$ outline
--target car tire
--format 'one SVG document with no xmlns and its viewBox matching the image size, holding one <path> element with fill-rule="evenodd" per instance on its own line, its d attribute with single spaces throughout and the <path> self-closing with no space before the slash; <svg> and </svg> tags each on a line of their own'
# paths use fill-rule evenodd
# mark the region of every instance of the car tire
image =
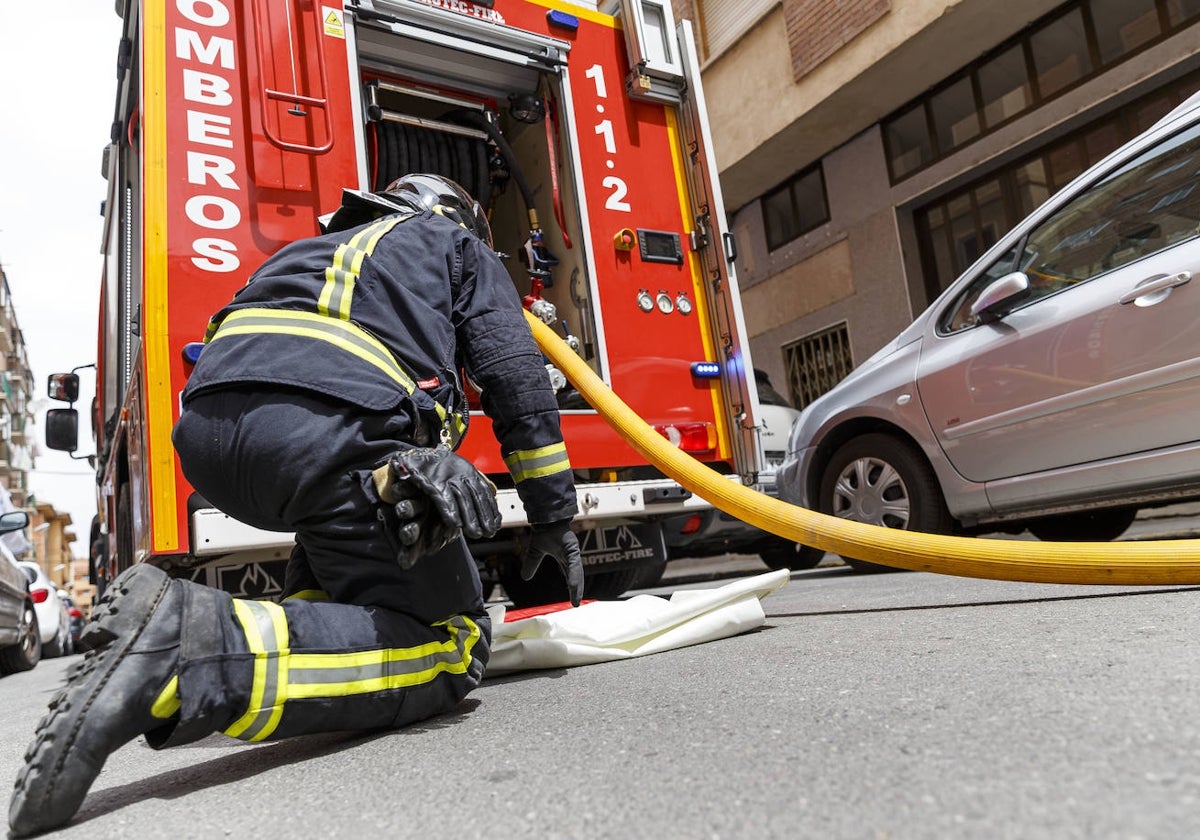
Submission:
<svg viewBox="0 0 1200 840">
<path fill-rule="evenodd" d="M 43 645 L 43 656 L 46 658 L 57 658 L 66 655 L 63 635 L 60 629 L 53 639 Z"/>
<path fill-rule="evenodd" d="M 826 554 L 823 550 L 797 543 L 781 537 L 777 537 L 759 547 L 758 554 L 761 560 L 768 569 L 775 570 L 786 569 L 794 571 L 808 570 L 816 567 Z"/>
<path fill-rule="evenodd" d="M 946 534 L 952 532 L 953 522 L 933 470 L 919 450 L 907 442 L 887 434 L 873 433 L 851 439 L 835 452 L 822 475 L 819 496 L 819 509 L 824 513 L 855 521 L 925 533 Z M 842 554 L 846 563 L 858 572 L 882 572 L 899 570 Z"/>
<path fill-rule="evenodd" d="M 0 674 L 10 674 L 30 670 L 42 659 L 42 647 L 40 639 L 40 629 L 32 602 L 26 602 L 22 610 L 22 617 L 19 626 L 19 638 L 16 644 L 0 650 Z"/>
<path fill-rule="evenodd" d="M 628 589 L 644 589 L 657 586 L 663 577 L 667 566 L 667 559 L 660 562 L 654 562 L 642 564 L 636 568 L 637 574 Z"/>
<path fill-rule="evenodd" d="M 1039 540 L 1051 542 L 1107 542 L 1117 539 L 1131 526 L 1139 511 L 1136 507 L 1079 512 L 1041 518 L 1028 522 L 1026 528 Z"/>
</svg>

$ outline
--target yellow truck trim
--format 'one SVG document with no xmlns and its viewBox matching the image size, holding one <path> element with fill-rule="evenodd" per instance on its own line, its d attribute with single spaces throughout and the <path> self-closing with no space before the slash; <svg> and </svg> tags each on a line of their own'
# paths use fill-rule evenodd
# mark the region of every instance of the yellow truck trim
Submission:
<svg viewBox="0 0 1200 840">
<path fill-rule="evenodd" d="M 686 253 L 691 274 L 701 337 L 706 359 L 713 360 L 723 364 L 724 360 L 717 357 L 713 338 L 713 330 L 708 307 L 709 293 L 705 283 L 698 256 L 694 250 L 687 248 Z M 686 175 L 682 165 L 684 158 L 677 115 L 671 107 L 665 107 L 665 112 L 675 179 L 682 219 L 685 227 L 689 232 L 693 225 Z M 718 455 L 721 459 L 731 457 L 731 431 L 728 426 L 723 397 L 723 386 L 718 379 L 710 390 L 717 429 Z"/>
<path fill-rule="evenodd" d="M 144 204 L 143 209 L 143 269 L 145 392 L 149 446 L 149 489 L 152 548 L 155 553 L 173 552 L 179 549 L 174 455 L 170 436 L 173 416 L 167 326 L 168 304 L 166 283 L 168 259 L 166 141 L 166 15 L 164 3 L 145 3 L 143 7 L 142 119 Z"/>
</svg>

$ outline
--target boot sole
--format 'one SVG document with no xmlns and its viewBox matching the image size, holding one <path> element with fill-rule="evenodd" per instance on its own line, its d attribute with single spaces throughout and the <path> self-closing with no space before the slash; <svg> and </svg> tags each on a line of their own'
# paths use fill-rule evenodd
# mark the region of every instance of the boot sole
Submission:
<svg viewBox="0 0 1200 840">
<path fill-rule="evenodd" d="M 25 753 L 25 765 L 18 775 L 10 807 L 10 826 L 15 837 L 60 827 L 71 819 L 103 765 L 103 757 L 75 802 L 55 802 L 56 787 L 90 707 L 153 615 L 170 582 L 168 574 L 152 566 L 139 564 L 121 574 L 110 586 L 98 604 L 82 637 L 91 648 L 68 675 L 66 685 L 51 698 L 48 712 L 38 724 L 33 741 Z"/>
</svg>

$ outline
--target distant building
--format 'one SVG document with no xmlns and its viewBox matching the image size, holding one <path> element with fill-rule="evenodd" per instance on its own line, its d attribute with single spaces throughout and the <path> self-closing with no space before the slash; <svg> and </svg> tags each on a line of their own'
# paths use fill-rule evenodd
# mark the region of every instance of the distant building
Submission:
<svg viewBox="0 0 1200 840">
<path fill-rule="evenodd" d="M 725 202 L 738 248 L 737 267 L 754 360 L 801 407 L 823 392 L 908 324 L 942 289 L 1028 212 L 1076 175 L 1200 89 L 1200 0 L 818 0 L 674 0 L 675 15 L 693 20 L 701 46 L 702 71 Z"/>
<path fill-rule="evenodd" d="M 0 510 L 25 509 L 30 515 L 30 526 L 25 532 L 5 535 L 4 540 L 20 558 L 35 561 L 44 568 L 52 581 L 72 594 L 81 605 L 91 604 L 91 588 L 88 583 L 87 560 L 75 561 L 70 547 L 76 538 L 70 528 L 72 521 L 70 514 L 57 512 L 53 505 L 36 500 L 29 490 L 29 476 L 35 465 L 33 382 L 24 340 L 15 312 L 7 276 L 0 267 Z M 82 571 L 74 566 L 82 561 Z"/>
<path fill-rule="evenodd" d="M 33 410 L 32 405 L 32 378 L 24 341 L 15 313 L 7 276 L 0 267 L 0 484 L 10 493 L 12 504 L 18 508 L 24 507 L 29 500 L 28 477 L 34 466 Z"/>
</svg>

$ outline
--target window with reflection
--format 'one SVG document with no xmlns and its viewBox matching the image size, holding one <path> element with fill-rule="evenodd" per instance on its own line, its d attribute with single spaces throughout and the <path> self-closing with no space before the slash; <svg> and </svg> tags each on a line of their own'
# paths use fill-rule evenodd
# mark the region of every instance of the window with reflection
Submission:
<svg viewBox="0 0 1200 840">
<path fill-rule="evenodd" d="M 1158 38 L 1162 33 L 1156 0 L 1090 0 L 1090 8 L 1101 64 L 1109 64 Z"/>
<path fill-rule="evenodd" d="M 1200 227 L 1200 188 L 1195 175 L 1200 168 L 1200 127 L 1193 127 L 1169 139 L 1116 170 L 1063 207 L 1027 236 L 1022 268 L 1029 277 L 1036 297 L 1048 295 L 1195 237 Z"/>
<path fill-rule="evenodd" d="M 924 205 L 914 212 L 926 298 L 929 302 L 972 265 L 1000 237 L 1083 171 L 1140 133 L 1200 88 L 1200 71 L 1196 71 L 1147 95 L 1057 141 L 975 181 Z M 1200 176 L 1199 166 L 1193 176 Z"/>
<path fill-rule="evenodd" d="M 1023 44 L 1019 44 L 1004 51 L 980 65 L 977 72 L 982 102 L 984 122 L 987 128 L 992 128 L 1025 111 L 1033 102 L 1025 53 Z"/>
<path fill-rule="evenodd" d="M 933 120 L 938 151 L 944 153 L 957 147 L 978 136 L 981 127 L 971 79 L 965 77 L 933 95 L 930 100 L 930 112 Z"/>
<path fill-rule="evenodd" d="M 1200 22 L 1200 0 L 1071 0 L 965 67 L 882 121 L 889 171 L 893 184 L 971 143 L 1015 117 L 1025 114 L 1122 61 Z"/>
<path fill-rule="evenodd" d="M 817 165 L 798 174 L 763 197 L 761 203 L 768 250 L 774 250 L 823 224 L 829 220 L 828 204 L 821 166 Z"/>
<path fill-rule="evenodd" d="M 933 160 L 933 147 L 923 101 L 885 123 L 884 130 L 890 164 L 895 178 L 899 178 L 921 168 Z"/>
<path fill-rule="evenodd" d="M 1030 45 L 1039 95 L 1044 98 L 1050 97 L 1079 81 L 1091 72 L 1092 65 L 1084 32 L 1082 9 L 1076 8 L 1030 35 Z"/>
</svg>

